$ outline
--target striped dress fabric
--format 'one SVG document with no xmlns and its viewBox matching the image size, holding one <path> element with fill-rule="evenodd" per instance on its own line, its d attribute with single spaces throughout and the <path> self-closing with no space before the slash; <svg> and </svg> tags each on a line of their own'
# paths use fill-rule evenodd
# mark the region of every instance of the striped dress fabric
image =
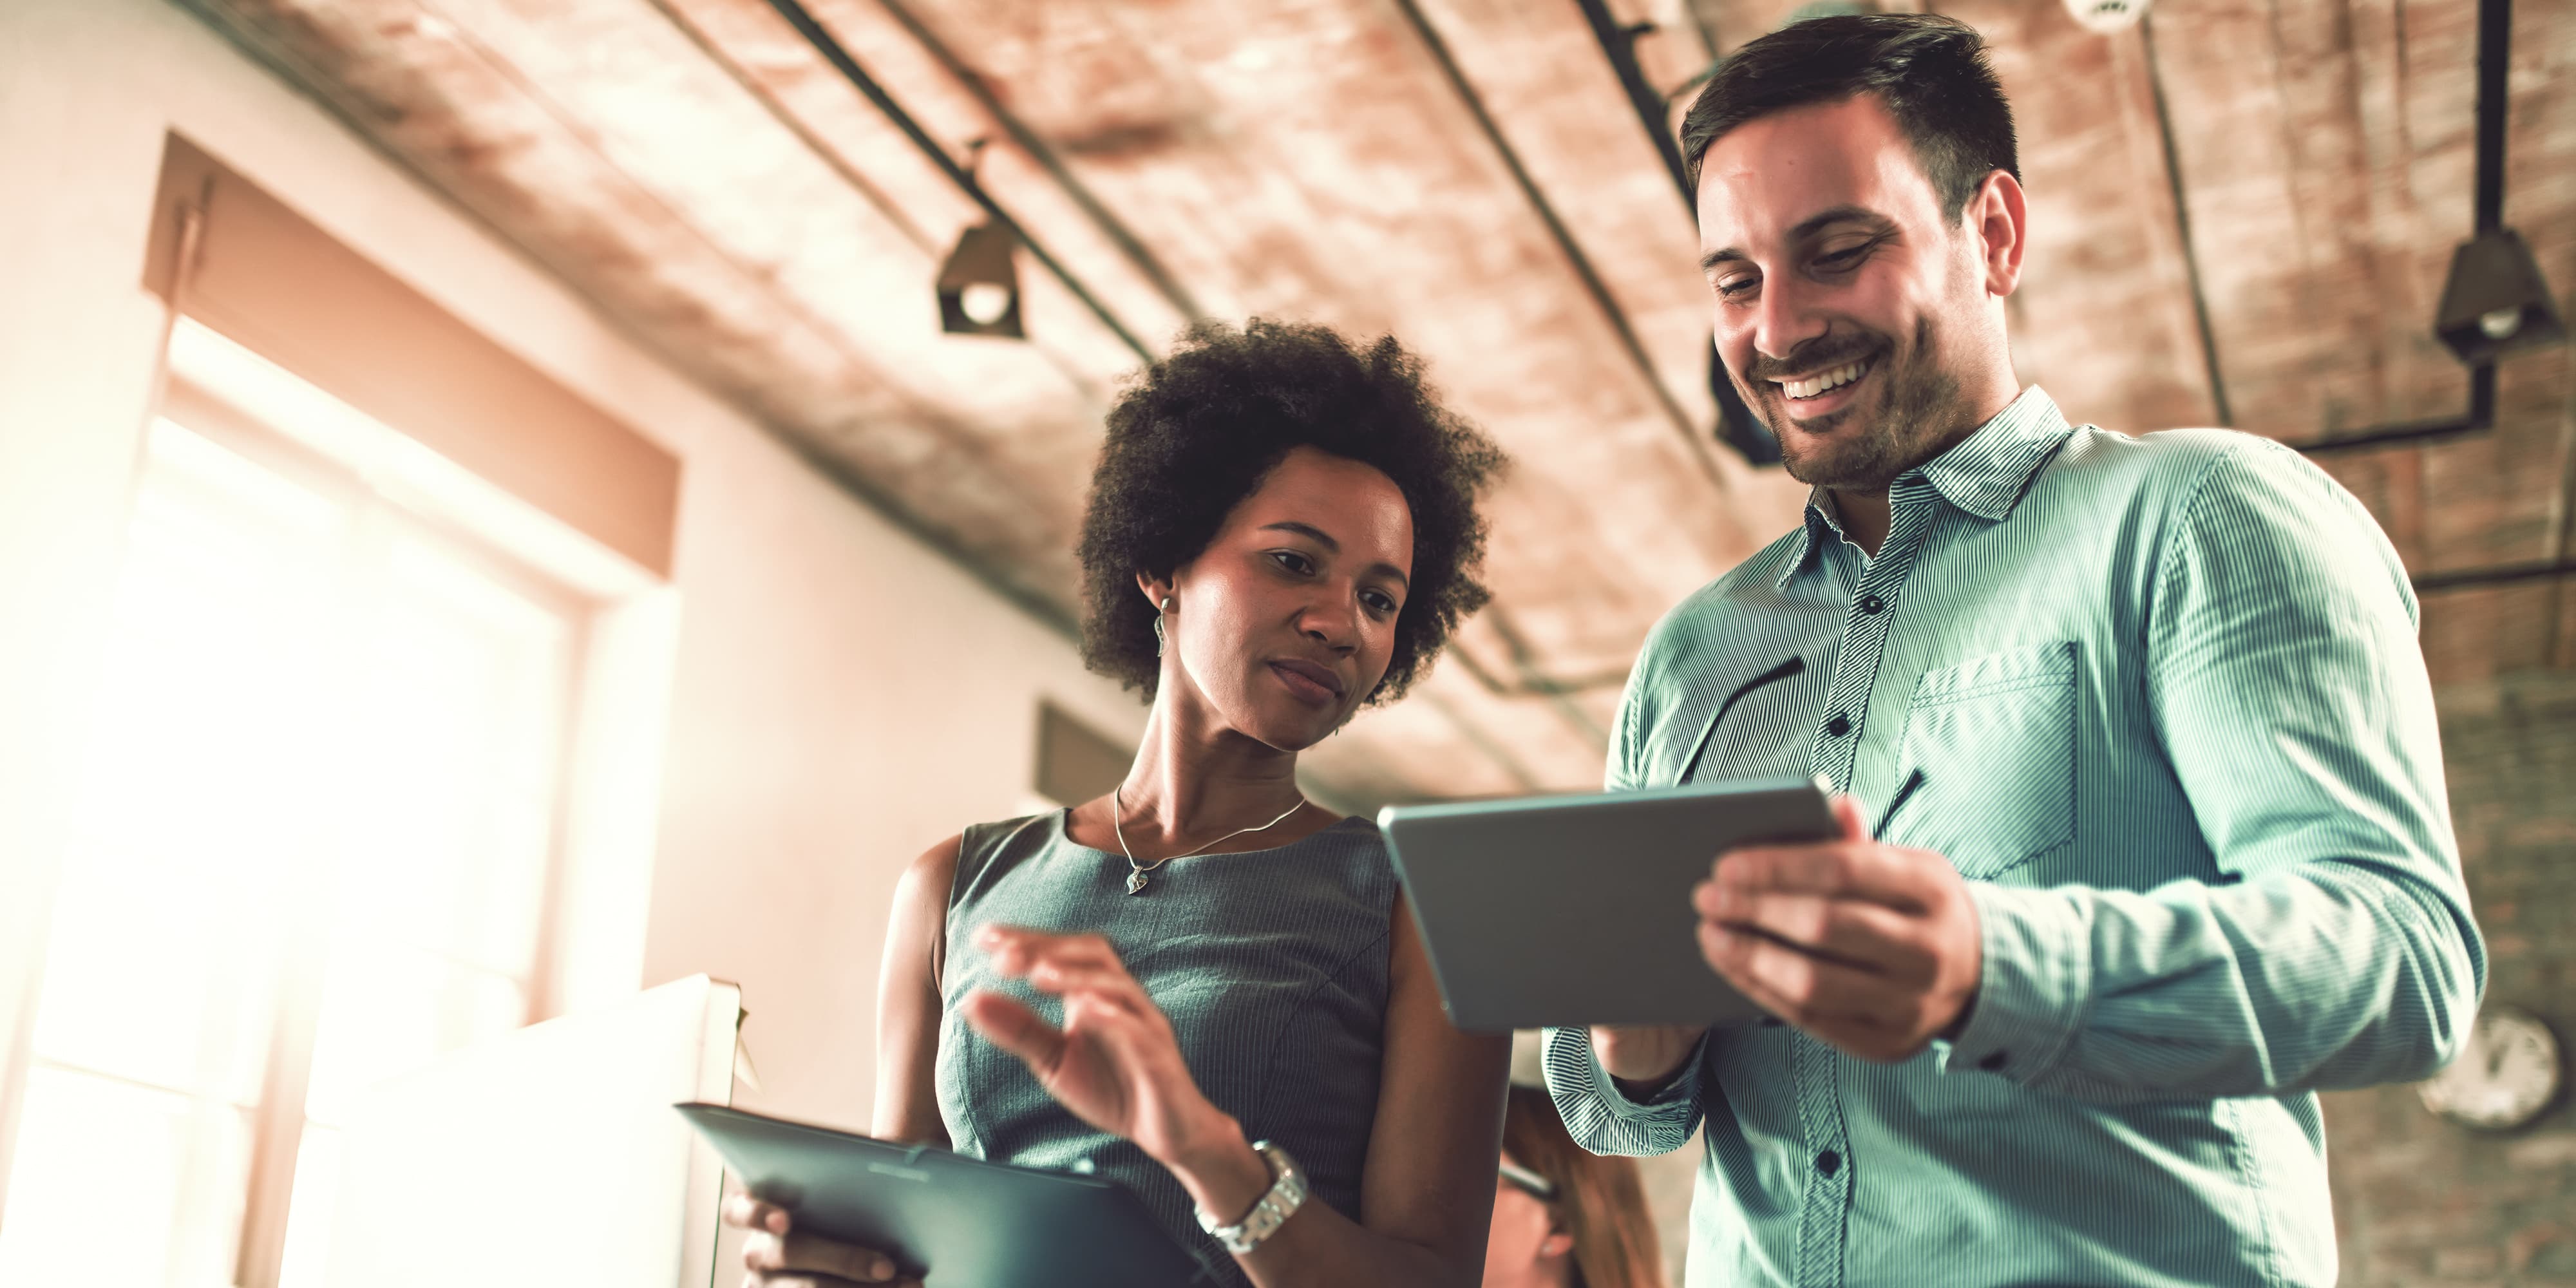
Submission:
<svg viewBox="0 0 2576 1288">
<path fill-rule="evenodd" d="M 2338 1273 L 2317 1091 L 2424 1078 L 2456 1052 L 2484 984 L 2484 953 L 2461 882 L 2411 588 L 2399 559 L 2356 499 L 2294 452 L 2253 435 L 2189 429 L 2134 438 L 2068 422 L 2036 386 L 1973 435 L 1891 486 L 1891 530 L 1875 559 L 1845 540 L 1822 493 L 1794 531 L 1675 608 L 1653 631 L 1621 703 L 1607 783 L 1614 790 L 1815 772 L 1875 812 L 1915 770 L 1925 776 L 1884 839 L 1945 855 L 1969 881 L 1985 951 L 1980 989 L 1960 1036 L 1893 1066 L 1862 1061 L 1777 1024 L 1711 1032 L 1680 1078 L 1649 1104 L 1629 1100 L 1602 1074 L 1580 1029 L 1546 1035 L 1550 1090 L 1577 1139 L 1599 1154 L 1665 1154 L 1705 1129 L 1689 1255 L 1689 1285 L 2330 1285 Z"/>
<path fill-rule="evenodd" d="M 978 1158 L 1100 1175 L 1128 1186 L 1178 1242 L 1198 1253 L 1215 1284 L 1248 1285 L 1238 1263 L 1199 1229 L 1192 1201 L 1176 1178 L 1131 1143 L 1087 1125 L 1053 1100 L 1021 1061 L 987 1042 L 962 1020 L 957 1005 L 972 989 L 992 989 L 1026 1000 L 1052 1023 L 1061 1019 L 1061 1002 L 994 973 L 972 935 L 988 922 L 1104 936 L 1169 1020 L 1192 1077 L 1213 1105 L 1240 1121 L 1248 1139 L 1281 1143 L 1308 1174 L 1312 1197 L 1359 1221 L 1361 1185 L 1378 1099 L 1397 883 L 1382 837 L 1368 819 L 1348 818 L 1282 847 L 1174 860 L 1155 869 L 1143 895 L 1126 893 L 1127 859 L 1071 841 L 1061 811 L 965 829 L 947 919 L 935 1092 L 953 1149 Z"/>
</svg>

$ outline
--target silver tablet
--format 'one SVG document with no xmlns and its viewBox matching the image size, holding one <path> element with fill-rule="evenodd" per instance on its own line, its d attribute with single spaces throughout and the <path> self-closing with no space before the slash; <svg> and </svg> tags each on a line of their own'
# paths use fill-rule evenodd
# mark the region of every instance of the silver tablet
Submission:
<svg viewBox="0 0 2576 1288">
<path fill-rule="evenodd" d="M 1388 807 L 1378 816 L 1453 1023 L 1464 1030 L 1490 1032 L 1547 1026 L 1746 1023 L 1762 1013 L 1707 966 L 1698 948 L 1689 896 L 1723 850 L 1748 843 L 1821 841 L 1839 834 L 1826 796 L 1812 780 L 1769 780 L 1632 792 Z"/>
<path fill-rule="evenodd" d="M 1217 1269 L 1170 1238 L 1131 1191 L 1105 1179 L 991 1163 L 939 1149 L 907 1146 L 709 1104 L 691 1103 L 674 1106 L 713 1144 L 749 1193 L 790 1210 L 797 1229 L 885 1251 L 909 1274 L 944 1288 L 1183 1288 L 1226 1282 Z"/>
</svg>

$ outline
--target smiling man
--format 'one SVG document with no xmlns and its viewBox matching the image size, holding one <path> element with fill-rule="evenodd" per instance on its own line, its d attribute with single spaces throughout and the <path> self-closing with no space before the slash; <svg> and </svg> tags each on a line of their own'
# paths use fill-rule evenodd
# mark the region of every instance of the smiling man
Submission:
<svg viewBox="0 0 2576 1288">
<path fill-rule="evenodd" d="M 2352 497 L 2290 450 L 2247 434 L 2184 430 L 2132 438 L 2070 423 L 2012 371 L 2004 305 L 2022 273 L 2028 226 L 2011 114 L 1974 31 L 1938 16 L 1877 15 L 1810 20 L 1752 42 L 1724 63 L 1683 124 L 1720 354 L 1744 397 L 1777 432 L 1789 472 L 1814 488 L 1802 525 L 1673 610 L 1648 639 L 1612 735 L 1611 789 L 1816 773 L 1841 792 L 1842 840 L 1720 854 L 1690 910 L 1707 963 L 1780 1021 L 1734 1030 L 1557 1030 L 1547 1036 L 1548 1083 L 1571 1131 L 1596 1153 L 1665 1153 L 1706 1132 L 1689 1256 L 1691 1284 L 2326 1285 L 2337 1273 L 2317 1091 L 2426 1077 L 2455 1053 L 2483 983 L 2484 955 L 2461 884 L 2409 579 L 2386 539 Z"/>
</svg>

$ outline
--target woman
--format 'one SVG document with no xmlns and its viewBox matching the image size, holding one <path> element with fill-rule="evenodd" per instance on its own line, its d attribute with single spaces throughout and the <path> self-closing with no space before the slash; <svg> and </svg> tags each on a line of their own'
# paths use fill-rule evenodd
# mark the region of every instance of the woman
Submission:
<svg viewBox="0 0 2576 1288">
<path fill-rule="evenodd" d="M 1665 1288 L 1655 1233 L 1634 1158 L 1591 1156 L 1572 1140 L 1544 1089 L 1516 1083 L 1509 1089 L 1502 1158 L 1481 1288 Z"/>
<path fill-rule="evenodd" d="M 897 888 L 880 988 L 876 1135 L 1025 1165 L 1086 1168 L 1129 1185 L 1168 1230 L 1234 1280 L 1261 1286 L 1474 1285 L 1481 1271 L 1508 1045 L 1450 1027 L 1375 827 L 1306 801 L 1295 782 L 1296 758 L 1367 705 L 1400 697 L 1486 594 L 1477 580 L 1485 529 L 1474 502 L 1502 464 L 1494 445 L 1432 400 L 1416 360 L 1387 338 L 1360 350 L 1323 327 L 1255 321 L 1242 329 L 1203 325 L 1113 408 L 1081 535 L 1087 664 L 1144 692 L 1153 707 L 1136 761 L 1111 794 L 1064 811 L 968 828 L 915 860 Z M 895 1273 L 887 1257 L 799 1236 L 785 1211 L 736 1195 L 726 1219 L 755 1230 L 744 1251 L 753 1284 L 883 1282 Z M 1293 1168 L 1313 1195 L 1292 1209 Z"/>
</svg>

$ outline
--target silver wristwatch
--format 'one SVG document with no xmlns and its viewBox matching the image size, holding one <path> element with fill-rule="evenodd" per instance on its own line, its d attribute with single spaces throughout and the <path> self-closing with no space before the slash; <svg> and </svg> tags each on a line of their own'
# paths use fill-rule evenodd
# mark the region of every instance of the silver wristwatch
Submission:
<svg viewBox="0 0 2576 1288">
<path fill-rule="evenodd" d="M 1301 1205 L 1309 1193 L 1305 1175 L 1291 1155 L 1282 1147 L 1266 1140 L 1253 1145 L 1268 1166 L 1273 1184 L 1237 1224 L 1220 1224 L 1202 1208 L 1195 1213 L 1203 1230 L 1219 1242 L 1230 1254 L 1246 1254 L 1273 1235 Z"/>
</svg>

